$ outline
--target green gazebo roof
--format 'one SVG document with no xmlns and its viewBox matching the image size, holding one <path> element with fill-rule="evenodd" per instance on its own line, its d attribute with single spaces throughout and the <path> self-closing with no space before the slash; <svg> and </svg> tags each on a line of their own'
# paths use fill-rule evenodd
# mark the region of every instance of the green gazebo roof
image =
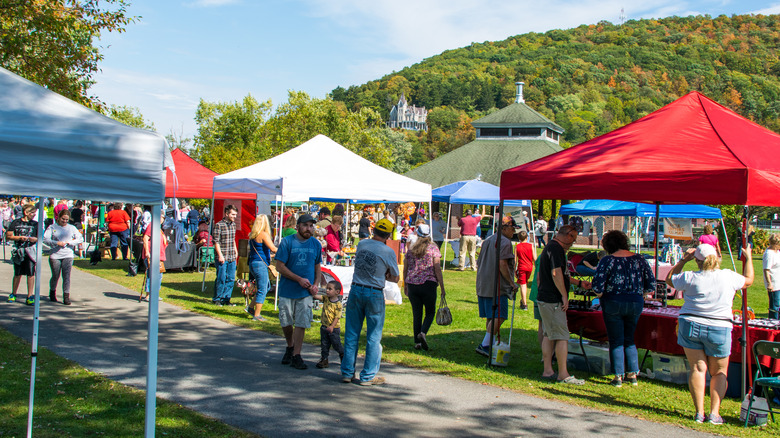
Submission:
<svg viewBox="0 0 780 438">
<path fill-rule="evenodd" d="M 564 132 L 564 129 L 534 110 L 522 101 L 518 103 L 514 103 L 495 112 L 472 122 L 472 124 L 475 128 L 488 127 L 548 127 L 560 133 Z"/>
<path fill-rule="evenodd" d="M 478 174 L 482 175 L 480 180 L 499 186 L 501 171 L 506 170 L 563 150 L 556 142 L 542 140 L 509 140 L 477 139 L 455 150 L 417 167 L 407 172 L 405 176 L 430 184 L 434 188 L 459 181 L 475 179 Z"/>
</svg>

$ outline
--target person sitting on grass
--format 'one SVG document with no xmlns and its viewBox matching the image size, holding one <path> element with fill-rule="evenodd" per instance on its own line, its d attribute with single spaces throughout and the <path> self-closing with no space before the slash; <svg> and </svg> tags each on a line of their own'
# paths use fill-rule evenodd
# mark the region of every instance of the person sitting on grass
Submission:
<svg viewBox="0 0 780 438">
<path fill-rule="evenodd" d="M 315 299 L 323 301 L 320 332 L 321 342 L 321 359 L 316 365 L 317 368 L 327 368 L 329 365 L 328 359 L 331 346 L 339 355 L 339 359 L 343 359 L 344 354 L 344 350 L 340 340 L 340 321 L 342 313 L 342 285 L 337 281 L 329 281 L 326 286 L 326 294 L 318 294 L 314 295 Z"/>
</svg>

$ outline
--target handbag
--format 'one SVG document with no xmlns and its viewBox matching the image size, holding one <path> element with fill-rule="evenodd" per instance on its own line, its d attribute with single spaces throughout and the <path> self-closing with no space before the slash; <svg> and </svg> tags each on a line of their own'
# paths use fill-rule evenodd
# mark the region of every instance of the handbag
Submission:
<svg viewBox="0 0 780 438">
<path fill-rule="evenodd" d="M 453 321 L 451 312 L 447 305 L 446 300 L 443 296 L 440 302 L 440 306 L 437 311 L 435 319 L 437 324 L 443 326 L 450 325 Z"/>
<path fill-rule="evenodd" d="M 37 249 L 35 245 L 31 246 L 29 246 L 24 248 L 24 250 L 26 254 L 32 261 L 36 261 L 37 259 Z"/>
</svg>

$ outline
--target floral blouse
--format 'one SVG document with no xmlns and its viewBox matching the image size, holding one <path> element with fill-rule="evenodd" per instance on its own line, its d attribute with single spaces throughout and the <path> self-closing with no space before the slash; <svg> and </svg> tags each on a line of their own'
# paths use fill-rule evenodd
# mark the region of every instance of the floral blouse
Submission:
<svg viewBox="0 0 780 438">
<path fill-rule="evenodd" d="M 609 255 L 601 259 L 592 282 L 593 291 L 603 295 L 601 300 L 610 300 L 628 302 L 637 302 L 645 300 L 642 294 L 655 291 L 656 287 L 656 281 L 653 273 L 649 265 L 642 255 L 636 254 L 629 257 L 617 257 Z"/>
<path fill-rule="evenodd" d="M 430 243 L 427 248 L 425 253 L 422 258 L 415 258 L 411 251 L 407 252 L 404 263 L 409 265 L 407 277 L 403 279 L 405 283 L 419 285 L 429 281 L 438 282 L 434 269 L 434 259 L 442 257 L 437 245 Z"/>
</svg>

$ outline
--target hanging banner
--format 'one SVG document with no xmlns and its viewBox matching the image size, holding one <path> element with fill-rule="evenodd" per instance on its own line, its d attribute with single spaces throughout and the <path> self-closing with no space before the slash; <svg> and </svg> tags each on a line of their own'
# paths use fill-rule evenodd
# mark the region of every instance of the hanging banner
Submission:
<svg viewBox="0 0 780 438">
<path fill-rule="evenodd" d="M 687 218 L 664 218 L 664 237 L 679 240 L 691 240 L 693 237 L 691 219 Z"/>
</svg>

